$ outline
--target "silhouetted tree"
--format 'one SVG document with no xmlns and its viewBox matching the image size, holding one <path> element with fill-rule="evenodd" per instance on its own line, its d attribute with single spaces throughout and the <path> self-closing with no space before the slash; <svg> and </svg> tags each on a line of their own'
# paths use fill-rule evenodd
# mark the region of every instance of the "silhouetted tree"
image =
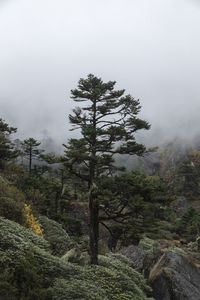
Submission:
<svg viewBox="0 0 200 300">
<path fill-rule="evenodd" d="M 75 129 L 81 130 L 81 138 L 73 138 L 69 139 L 68 145 L 64 145 L 66 149 L 65 154 L 65 166 L 75 175 L 88 183 L 88 193 L 90 220 L 89 219 L 90 239 L 90 248 L 91 264 L 98 264 L 98 248 L 99 226 L 99 211 L 98 190 L 99 180 L 102 175 L 110 175 L 117 170 L 122 170 L 122 168 L 116 167 L 114 158 L 115 154 L 122 154 L 143 155 L 146 149 L 144 145 L 138 144 L 135 140 L 135 133 L 141 129 L 148 129 L 151 127 L 146 121 L 136 118 L 141 108 L 139 101 L 135 99 L 130 95 L 125 95 L 125 90 L 114 90 L 115 81 L 110 81 L 105 83 L 100 79 L 91 74 L 85 79 L 79 79 L 78 88 L 71 91 L 72 99 L 76 102 L 83 103 L 82 107 L 77 107 L 73 110 L 73 114 L 69 114 L 69 119 Z"/>
<path fill-rule="evenodd" d="M 17 130 L 17 128 L 12 127 L 8 125 L 5 121 L 0 118 L 0 168 L 3 168 L 5 162 L 8 161 L 12 160 L 12 159 L 17 157 L 19 153 L 18 151 L 14 146 L 10 139 L 10 136 L 11 134 L 16 132 Z"/>
<path fill-rule="evenodd" d="M 25 139 L 22 144 L 23 149 L 23 153 L 26 158 L 28 159 L 29 163 L 29 173 L 31 173 L 32 169 L 32 163 L 33 159 L 40 159 L 41 155 L 41 153 L 44 151 L 40 149 L 38 149 L 38 145 L 39 147 L 41 143 L 33 138 L 28 138 L 30 139 Z"/>
<path fill-rule="evenodd" d="M 192 161 L 183 161 L 180 165 L 178 171 L 178 175 L 182 177 L 180 189 L 181 192 L 187 196 L 195 196 L 199 195 L 200 177 L 199 171 L 198 169 Z"/>
</svg>

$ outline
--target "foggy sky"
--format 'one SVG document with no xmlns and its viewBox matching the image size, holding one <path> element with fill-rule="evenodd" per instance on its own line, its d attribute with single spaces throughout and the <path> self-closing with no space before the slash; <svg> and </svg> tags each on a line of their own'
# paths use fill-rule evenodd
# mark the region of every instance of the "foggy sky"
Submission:
<svg viewBox="0 0 200 300">
<path fill-rule="evenodd" d="M 200 127 L 199 117 L 200 105 L 200 6 L 196 0 L 67 0 L 0 0 L 0 116 L 12 125 L 18 127 L 18 135 L 22 138 L 32 137 L 42 139 L 45 135 L 55 139 L 59 145 L 66 141 L 69 134 L 68 115 L 72 107 L 73 102 L 70 98 L 70 90 L 76 87 L 80 77 L 85 77 L 90 73 L 100 76 L 104 81 L 117 80 L 116 88 L 123 89 L 142 102 L 142 110 L 140 116 L 150 122 L 152 126 L 151 131 L 146 133 L 142 132 L 138 134 L 139 138 L 145 138 L 149 142 L 153 143 L 177 136 L 187 138 L 199 133 Z"/>
</svg>

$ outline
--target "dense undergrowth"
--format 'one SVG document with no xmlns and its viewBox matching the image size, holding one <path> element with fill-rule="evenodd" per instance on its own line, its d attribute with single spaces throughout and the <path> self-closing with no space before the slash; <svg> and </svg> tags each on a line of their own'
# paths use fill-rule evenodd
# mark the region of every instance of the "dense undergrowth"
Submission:
<svg viewBox="0 0 200 300">
<path fill-rule="evenodd" d="M 123 300 L 129 299 L 142 300 L 150 299 L 151 289 L 147 284 L 143 276 L 134 270 L 131 261 L 121 255 L 108 254 L 107 256 L 99 255 L 99 265 L 93 266 L 89 265 L 88 244 L 88 239 L 86 235 L 81 237 L 70 237 L 60 223 L 45 216 L 39 215 L 36 210 L 37 206 L 32 204 L 34 216 L 30 210 L 28 215 L 23 212 L 27 205 L 30 207 L 31 202 L 27 200 L 26 195 L 10 180 L 4 176 L 0 176 L 0 267 L 0 297 L 6 300 L 18 300 L 53 299 L 61 300 L 74 299 L 78 300 L 89 299 L 100 300 L 104 299 Z M 31 222 L 41 228 L 40 234 L 31 226 Z M 27 218 L 30 220 L 27 224 Z"/>
<path fill-rule="evenodd" d="M 91 266 L 89 262 L 88 247 L 88 234 L 82 235 L 73 218 L 68 215 L 61 215 L 61 211 L 48 214 L 48 210 L 42 208 L 48 201 L 38 203 L 47 197 L 43 189 L 43 184 L 39 186 L 39 181 L 30 178 L 28 182 L 32 185 L 31 192 L 27 185 L 16 184 L 16 177 L 10 175 L 16 172 L 14 166 L 11 172 L 0 175 L 0 223 L 0 297 L 6 300 L 53 299 L 57 300 L 74 299 L 79 300 L 83 299 L 106 300 L 142 300 L 151 299 L 151 289 L 146 283 L 144 277 L 133 268 L 133 263 L 122 255 L 116 254 L 99 255 L 99 265 Z M 198 234 L 199 222 L 199 213 L 193 208 L 189 208 L 182 217 L 176 218 L 172 209 L 168 209 L 169 213 L 165 216 L 165 220 L 161 221 L 156 231 L 152 229 L 147 232 L 146 237 L 140 240 L 139 247 L 146 252 L 145 264 L 147 269 L 151 267 L 156 255 L 160 255 L 160 249 L 172 249 L 172 251 L 181 251 L 178 239 L 182 236 L 188 244 L 188 251 L 198 251 L 198 244 L 194 237 Z M 71 236 L 66 232 L 65 228 L 73 228 Z M 46 178 L 45 182 L 49 184 L 49 190 L 51 190 L 51 181 Z M 29 207 L 29 214 L 25 213 L 25 207 Z M 40 215 L 43 210 L 47 215 Z M 39 231 L 34 229 L 36 224 Z M 27 182 L 26 178 L 20 182 Z M 161 245 L 165 239 L 164 246 Z M 54 210 L 54 200 L 52 206 Z M 181 254 L 185 254 L 183 249 Z"/>
<path fill-rule="evenodd" d="M 76 263 L 71 263 L 51 254 L 55 251 L 54 250 L 45 239 L 35 234 L 29 230 L 14 222 L 1 217 L 0 220 L 0 263 L 1 267 L 0 280 L 0 295 L 6 299 L 61 299 L 94 299 L 98 300 L 105 299 L 121 300 L 130 299 L 140 300 L 151 299 L 146 296 L 150 294 L 151 290 L 147 285 L 143 277 L 133 269 L 129 260 L 122 256 L 116 255 L 100 256 L 99 262 L 99 266 L 88 266 L 90 265 L 81 266 Z M 69 237 L 69 242 L 68 247 L 72 242 Z"/>
</svg>

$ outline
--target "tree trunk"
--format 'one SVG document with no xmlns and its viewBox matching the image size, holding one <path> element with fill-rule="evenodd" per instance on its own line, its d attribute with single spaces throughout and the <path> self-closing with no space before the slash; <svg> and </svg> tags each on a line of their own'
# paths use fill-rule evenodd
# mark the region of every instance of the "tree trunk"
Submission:
<svg viewBox="0 0 200 300">
<path fill-rule="evenodd" d="M 92 151 L 90 159 L 90 165 L 89 169 L 90 169 L 89 191 L 89 211 L 90 217 L 89 215 L 90 220 L 89 224 L 90 244 L 90 256 L 91 264 L 93 264 L 97 265 L 98 263 L 98 249 L 99 227 L 99 206 L 97 202 L 95 201 L 96 195 L 95 197 L 94 192 L 95 186 L 94 186 L 96 174 L 96 146 L 97 142 L 96 135 L 96 99 L 93 99 L 93 130 L 91 146 Z"/>
<path fill-rule="evenodd" d="M 29 174 L 31 174 L 32 164 L 32 150 L 30 147 L 29 158 Z"/>
<path fill-rule="evenodd" d="M 92 190 L 90 193 L 89 205 L 90 221 L 89 227 L 90 243 L 90 258 L 91 264 L 93 264 L 97 265 L 98 263 L 98 247 L 99 229 L 99 219 L 98 221 L 99 210 L 98 203 L 95 203 L 94 198 L 93 200 Z"/>
</svg>

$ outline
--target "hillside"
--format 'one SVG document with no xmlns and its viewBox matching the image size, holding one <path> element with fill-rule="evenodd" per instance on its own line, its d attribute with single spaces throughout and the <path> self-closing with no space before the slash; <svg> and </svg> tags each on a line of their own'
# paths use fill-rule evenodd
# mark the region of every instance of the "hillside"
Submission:
<svg viewBox="0 0 200 300">
<path fill-rule="evenodd" d="M 49 244 L 43 237 L 39 237 L 31 231 L 14 222 L 1 217 L 0 220 L 0 263 L 1 267 L 0 282 L 0 293 L 1 299 L 100 299 L 133 299 L 137 300 L 144 299 L 151 299 L 146 295 L 150 294 L 151 290 L 146 284 L 144 278 L 132 268 L 132 262 L 120 255 L 114 254 L 99 257 L 99 266 L 91 266 L 87 264 L 87 254 L 85 258 L 84 253 L 78 257 L 68 254 L 67 250 L 73 243 L 68 237 L 68 243 L 65 243 L 65 247 L 66 255 L 59 257 L 52 254 L 52 248 L 53 244 Z M 49 224 L 54 221 L 48 220 Z M 57 235 L 56 231 L 51 234 Z M 58 236 L 58 243 L 60 242 Z"/>
<path fill-rule="evenodd" d="M 200 280 L 200 200 L 200 157 L 198 144 L 189 147 L 177 139 L 161 147 L 156 151 L 132 161 L 127 157 L 128 171 L 117 167 L 115 175 L 107 175 L 103 172 L 89 189 L 83 178 L 87 178 L 87 170 L 80 164 L 80 173 L 73 173 L 70 169 L 65 156 L 57 156 L 52 153 L 45 153 L 39 148 L 40 143 L 33 139 L 26 139 L 26 146 L 31 145 L 33 153 L 40 157 L 40 161 L 33 160 L 27 164 L 19 159 L 23 149 L 23 143 L 13 144 L 3 132 L 0 141 L 0 150 L 2 154 L 0 173 L 0 258 L 1 267 L 0 278 L 0 297 L 5 300 L 32 299 L 97 299 L 120 300 L 133 299 L 138 300 L 155 299 L 196 300 L 200 298 L 200 292 L 198 284 Z M 92 238 L 91 229 L 91 213 L 88 201 L 92 196 L 98 211 L 96 218 L 97 245 Z M 96 264 L 92 259 L 92 252 L 95 246 L 98 254 Z M 1 125 L 11 132 L 15 130 L 2 122 Z M 85 153 L 78 152 L 85 160 Z M 69 153 L 75 154 L 70 148 Z"/>
</svg>

